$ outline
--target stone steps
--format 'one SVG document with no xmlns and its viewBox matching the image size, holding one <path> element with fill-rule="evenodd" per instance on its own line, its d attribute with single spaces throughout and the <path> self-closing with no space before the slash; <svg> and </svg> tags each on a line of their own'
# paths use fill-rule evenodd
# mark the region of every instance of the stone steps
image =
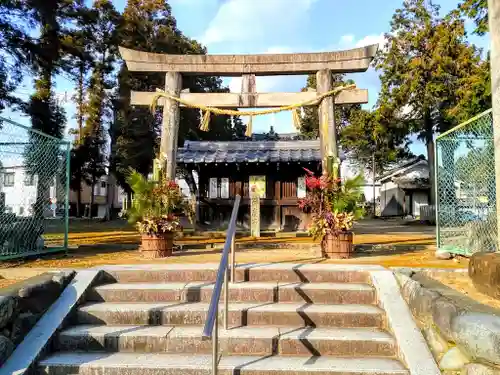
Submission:
<svg viewBox="0 0 500 375">
<path fill-rule="evenodd" d="M 380 266 L 365 266 L 363 271 L 354 265 L 344 265 L 333 268 L 328 264 L 295 264 L 284 263 L 280 264 L 256 264 L 238 265 L 235 270 L 235 281 L 286 282 L 319 283 L 323 282 L 344 283 L 362 283 L 369 284 L 371 281 L 369 269 L 379 270 Z M 136 265 L 127 267 L 121 266 L 112 266 L 106 267 L 106 275 L 105 282 L 134 283 L 153 283 L 172 282 L 201 281 L 214 282 L 219 264 L 162 264 L 153 266 L 149 265 Z"/>
<path fill-rule="evenodd" d="M 238 355 L 293 355 L 318 356 L 322 355 L 335 356 L 383 356 L 394 357 L 396 353 L 395 341 L 388 333 L 377 329 L 362 328 L 352 329 L 341 328 L 267 327 L 240 327 L 227 330 L 219 330 L 220 348 L 223 354 Z M 102 326 L 82 325 L 72 327 L 61 332 L 57 341 L 59 350 L 68 351 L 81 350 L 115 352 L 158 352 L 210 354 L 212 349 L 212 341 L 201 341 L 202 326 Z"/>
<path fill-rule="evenodd" d="M 356 303 L 367 304 L 375 304 L 375 290 L 371 285 L 355 283 L 312 283 L 290 282 L 240 282 L 229 285 L 229 300 L 233 302 L 297 302 L 321 304 L 352 304 Z M 104 302 L 125 302 L 129 301 L 146 302 L 180 301 L 193 302 L 210 302 L 215 283 L 199 281 L 196 282 L 142 283 L 119 283 L 102 285 L 91 290 L 87 297 L 87 301 Z M 220 297 L 224 301 L 224 294 Z"/>
<path fill-rule="evenodd" d="M 374 305 L 350 304 L 334 304 L 330 305 L 299 303 L 230 303 L 228 318 L 231 327 L 248 326 L 256 325 L 285 326 L 340 327 L 348 328 L 355 327 L 366 327 L 385 328 L 385 312 Z M 129 303 L 104 302 L 87 304 L 78 308 L 76 318 L 78 324 L 137 325 L 203 325 L 206 319 L 209 303 L 197 302 Z M 222 319 L 223 306 L 221 304 L 219 311 Z"/>
<path fill-rule="evenodd" d="M 439 375 L 428 365 L 430 354 L 417 345 L 413 356 L 403 332 L 408 332 L 393 317 L 406 314 L 398 300 L 389 295 L 389 289 L 398 290 L 394 278 L 377 266 L 318 264 L 247 264 L 236 267 L 236 281 L 229 286 L 229 330 L 223 329 L 224 295 L 219 306 L 219 374 L 226 375 L 411 375 L 425 375 Z M 110 266 L 101 271 L 96 282 L 85 294 L 85 298 L 66 322 L 71 323 L 54 338 L 52 347 L 57 351 L 39 362 L 38 373 L 46 375 L 212 375 L 212 340 L 202 340 L 202 333 L 213 291 L 218 264 L 157 264 L 153 265 Z M 413 322 L 405 318 L 403 326 L 420 334 Z"/>
<path fill-rule="evenodd" d="M 135 353 L 76 353 L 57 353 L 39 362 L 38 373 L 42 375 L 60 375 L 64 374 L 79 375 L 171 375 L 175 374 L 190 375 L 211 375 L 211 355 L 191 355 L 156 353 L 139 354 Z M 409 371 L 397 360 L 382 358 L 353 358 L 329 357 L 259 356 L 223 356 L 219 361 L 219 375 L 289 375 L 293 374 L 302 375 L 410 375 Z"/>
</svg>

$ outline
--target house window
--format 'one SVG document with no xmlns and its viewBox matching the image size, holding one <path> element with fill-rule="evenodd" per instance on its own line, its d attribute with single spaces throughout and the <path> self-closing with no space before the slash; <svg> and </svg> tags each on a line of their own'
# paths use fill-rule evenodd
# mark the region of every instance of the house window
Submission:
<svg viewBox="0 0 500 375">
<path fill-rule="evenodd" d="M 15 173 L 14 172 L 10 172 L 8 173 L 4 173 L 3 178 L 3 185 L 6 187 L 10 187 L 14 186 Z"/>
<path fill-rule="evenodd" d="M 35 176 L 31 174 L 26 174 L 25 177 L 24 182 L 25 186 L 34 186 L 35 182 Z"/>
<path fill-rule="evenodd" d="M 106 183 L 107 182 L 103 181 L 101 183 L 101 188 L 106 188 Z"/>
</svg>

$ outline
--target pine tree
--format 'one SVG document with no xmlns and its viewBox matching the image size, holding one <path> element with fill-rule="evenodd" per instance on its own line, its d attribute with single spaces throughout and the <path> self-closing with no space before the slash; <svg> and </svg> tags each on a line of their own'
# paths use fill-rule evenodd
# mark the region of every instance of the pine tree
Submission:
<svg viewBox="0 0 500 375">
<path fill-rule="evenodd" d="M 12 0 L 4 0 L 0 2 L 0 49 L 2 52 L 0 56 L 0 113 L 7 107 L 20 106 L 24 103 L 21 100 L 12 94 L 22 80 L 23 76 L 23 71 L 29 64 L 31 55 L 34 49 L 34 45 L 25 28 L 23 27 L 24 21 L 21 16 L 25 11 L 25 7 L 23 2 Z"/>
<path fill-rule="evenodd" d="M 31 117 L 32 128 L 60 140 L 64 134 L 66 120 L 64 110 L 57 104 L 53 91 L 53 77 L 63 69 L 67 68 L 64 57 L 67 52 L 65 39 L 68 34 L 67 24 L 78 16 L 78 12 L 83 8 L 83 1 L 65 0 L 32 0 L 25 3 L 25 15 L 27 19 L 39 26 L 40 34 L 33 46 L 31 60 L 32 70 L 35 76 L 35 91 L 25 109 L 27 114 Z M 30 144 L 25 149 L 26 166 L 28 173 L 38 175 L 37 196 L 34 211 L 36 217 L 42 217 L 44 208 L 48 197 L 49 187 L 57 177 L 60 160 L 60 152 L 58 143 L 32 132 Z"/>
</svg>

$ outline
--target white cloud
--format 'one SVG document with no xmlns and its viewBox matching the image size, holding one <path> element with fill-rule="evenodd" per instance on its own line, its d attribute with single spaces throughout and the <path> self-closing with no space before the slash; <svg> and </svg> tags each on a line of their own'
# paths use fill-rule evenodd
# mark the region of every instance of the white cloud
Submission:
<svg viewBox="0 0 500 375">
<path fill-rule="evenodd" d="M 200 38 L 203 43 L 207 45 L 226 42 L 237 42 L 254 41 L 257 39 L 265 39 L 269 34 L 278 30 L 282 33 L 287 33 L 292 31 L 296 28 L 298 23 L 316 0 L 293 0 L 293 6 L 290 5 L 290 0 L 228 0 L 220 6 L 216 15 L 210 23 L 203 36 Z"/>
<path fill-rule="evenodd" d="M 355 44 L 356 47 L 362 47 L 371 45 L 375 44 L 379 44 L 379 48 L 383 47 L 385 43 L 385 37 L 384 33 L 380 33 L 382 34 L 374 35 L 368 35 L 357 41 Z"/>
<path fill-rule="evenodd" d="M 356 37 L 352 34 L 347 34 L 349 35 L 343 35 L 340 39 L 340 44 L 342 45 L 349 44 L 349 45 L 353 43 L 355 38 Z"/>
</svg>

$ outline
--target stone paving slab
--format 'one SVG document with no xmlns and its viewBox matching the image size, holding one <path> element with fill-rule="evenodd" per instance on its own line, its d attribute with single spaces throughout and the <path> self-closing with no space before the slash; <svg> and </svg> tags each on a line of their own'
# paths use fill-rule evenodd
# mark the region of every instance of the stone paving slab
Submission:
<svg viewBox="0 0 500 375">
<path fill-rule="evenodd" d="M 84 375 L 114 375 L 118 374 L 127 375 L 146 375 L 203 374 L 209 375 L 211 370 L 211 355 L 189 355 L 149 353 L 145 354 L 127 353 L 58 353 L 38 363 L 41 373 L 50 375 L 61 374 L 58 369 L 64 368 L 73 374 Z M 295 357 L 268 356 L 264 357 L 254 356 L 228 356 L 220 358 L 219 369 L 221 374 L 248 374 L 271 375 L 279 374 L 324 375 L 410 375 L 400 362 L 391 359 L 369 358 Z"/>
<path fill-rule="evenodd" d="M 229 322 L 232 326 L 259 325 L 292 326 L 311 326 L 384 327 L 385 315 L 382 309 L 372 305 L 343 304 L 329 305 L 298 303 L 229 303 Z M 202 325 L 205 321 L 210 303 L 165 302 L 161 303 L 118 303 L 104 302 L 84 305 L 77 310 L 77 320 L 82 324 L 148 324 L 152 325 L 169 324 Z M 219 310 L 221 317 L 223 310 L 222 305 Z"/>
<path fill-rule="evenodd" d="M 368 272 L 374 270 L 383 270 L 383 267 L 372 265 L 336 264 L 306 264 L 269 263 L 265 264 L 241 264 L 236 266 L 236 281 L 267 281 L 300 282 L 357 282 L 365 283 L 370 281 Z M 193 281 L 215 281 L 218 264 L 173 264 L 161 264 L 119 265 L 98 267 L 106 272 L 110 281 L 133 283 L 142 282 L 180 282 L 188 280 Z"/>
<path fill-rule="evenodd" d="M 236 302 L 298 302 L 339 304 L 344 303 L 354 303 L 371 304 L 375 302 L 375 291 L 372 285 L 356 283 L 322 283 L 280 282 L 272 281 L 270 282 L 238 282 L 229 284 L 229 292 L 230 300 Z M 196 282 L 129 283 L 117 283 L 102 285 L 95 288 L 88 294 L 87 301 L 124 302 L 128 301 L 147 302 L 175 301 L 206 302 L 210 301 L 214 286 L 214 282 L 198 281 Z M 223 294 L 220 300 L 224 300 Z"/>
</svg>

